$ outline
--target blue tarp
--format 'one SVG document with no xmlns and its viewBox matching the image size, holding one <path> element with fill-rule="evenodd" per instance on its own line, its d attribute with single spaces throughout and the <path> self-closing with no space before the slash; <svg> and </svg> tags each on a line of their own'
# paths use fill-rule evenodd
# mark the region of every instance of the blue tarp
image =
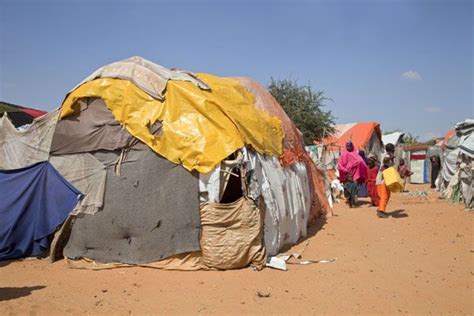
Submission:
<svg viewBox="0 0 474 316">
<path fill-rule="evenodd" d="M 81 197 L 81 193 L 59 174 L 49 162 L 41 162 L 24 168 L 13 170 L 0 170 L 0 260 L 4 260 L 41 255 L 48 247 L 49 243 L 48 238 L 67 217 Z"/>
</svg>

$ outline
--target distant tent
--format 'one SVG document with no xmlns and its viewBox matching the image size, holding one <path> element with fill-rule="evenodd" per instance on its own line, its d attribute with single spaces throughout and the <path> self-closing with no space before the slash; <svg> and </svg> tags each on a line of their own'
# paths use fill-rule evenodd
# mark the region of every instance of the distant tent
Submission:
<svg viewBox="0 0 474 316">
<path fill-rule="evenodd" d="M 456 136 L 456 132 L 454 128 L 449 130 L 448 131 L 444 137 L 443 142 L 442 140 L 441 147 L 444 149 L 446 149 L 446 145 L 447 146 L 450 139 L 454 136 Z"/>
<path fill-rule="evenodd" d="M 428 183 L 431 179 L 431 167 L 429 159 L 429 155 L 428 151 L 430 146 L 426 144 L 410 144 L 402 147 L 404 152 L 404 158 L 410 169 L 413 173 L 410 178 L 410 183 L 423 184 Z"/>
<path fill-rule="evenodd" d="M 373 122 L 362 122 L 356 123 L 340 124 L 336 125 L 336 132 L 332 135 L 325 138 L 320 142 L 324 145 L 327 146 L 329 150 L 342 150 L 345 146 L 346 142 L 350 140 L 353 142 L 354 146 L 357 150 L 364 150 L 367 156 L 373 154 L 378 156 L 383 152 L 382 135 L 379 123 Z"/>
<path fill-rule="evenodd" d="M 445 198 L 454 202 L 464 202 L 466 208 L 474 209 L 474 200 L 473 196 L 474 190 L 473 167 L 474 161 L 474 119 L 467 119 L 467 120 L 457 123 L 454 129 L 449 131 L 445 138 L 445 149 L 443 155 L 443 162 L 439 180 L 439 185 L 442 190 Z"/>
<path fill-rule="evenodd" d="M 34 118 L 41 116 L 47 113 L 47 112 L 24 107 L 0 101 L 0 116 L 7 114 L 9 118 L 15 127 L 19 127 L 27 124 L 31 124 Z"/>
<path fill-rule="evenodd" d="M 390 143 L 396 146 L 401 143 L 403 142 L 404 133 L 398 132 L 395 132 L 391 133 L 382 135 L 382 141 L 384 145 L 385 145 Z"/>
</svg>

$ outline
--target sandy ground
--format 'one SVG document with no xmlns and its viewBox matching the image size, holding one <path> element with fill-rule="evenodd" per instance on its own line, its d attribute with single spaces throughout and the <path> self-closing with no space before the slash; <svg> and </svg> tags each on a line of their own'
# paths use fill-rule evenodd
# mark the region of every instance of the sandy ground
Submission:
<svg viewBox="0 0 474 316">
<path fill-rule="evenodd" d="M 327 314 L 474 314 L 473 280 L 474 276 L 473 214 L 466 211 L 459 205 L 454 205 L 438 200 L 435 192 L 431 191 L 427 198 L 395 195 L 389 205 L 394 215 L 387 219 L 376 218 L 375 209 L 365 204 L 355 209 L 349 209 L 341 203 L 335 207 L 335 216 L 321 224 L 322 228 L 310 230 L 309 242 L 303 255 L 303 259 L 321 259 L 338 258 L 334 263 L 301 266 L 291 265 L 288 272 L 267 269 L 257 272 L 249 268 L 235 271 L 213 272 L 187 272 L 165 271 L 146 268 L 126 268 L 97 271 L 67 269 L 64 260 L 51 264 L 44 260 L 31 260 L 0 263 L 0 315 L 31 314 L 114 314 L 118 315 L 143 314 Z M 293 247 L 290 251 L 301 250 L 305 242 Z M 257 292 L 263 294 L 270 297 L 258 297 Z M 417 191 L 423 187 L 411 187 Z"/>
</svg>

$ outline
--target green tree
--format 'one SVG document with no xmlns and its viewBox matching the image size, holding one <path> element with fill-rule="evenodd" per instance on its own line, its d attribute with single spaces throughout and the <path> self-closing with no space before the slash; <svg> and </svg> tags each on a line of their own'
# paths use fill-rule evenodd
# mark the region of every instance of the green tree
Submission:
<svg viewBox="0 0 474 316">
<path fill-rule="evenodd" d="M 330 111 L 323 110 L 326 101 L 331 100 L 326 97 L 322 91 L 314 91 L 310 85 L 300 85 L 295 81 L 287 79 L 281 80 L 276 80 L 271 77 L 271 82 L 268 88 L 270 92 L 283 108 L 290 118 L 302 133 L 306 145 L 312 145 L 314 140 L 320 140 L 325 137 L 334 133 L 335 118 Z"/>
<path fill-rule="evenodd" d="M 417 136 L 415 136 L 410 133 L 405 133 L 403 139 L 403 143 L 406 144 L 412 144 L 419 143 L 419 137 Z"/>
</svg>

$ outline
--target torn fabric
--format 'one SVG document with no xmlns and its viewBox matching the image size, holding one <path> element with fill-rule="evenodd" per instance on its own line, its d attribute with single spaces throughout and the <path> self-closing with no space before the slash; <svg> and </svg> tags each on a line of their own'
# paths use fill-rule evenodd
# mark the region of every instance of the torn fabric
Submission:
<svg viewBox="0 0 474 316">
<path fill-rule="evenodd" d="M 60 111 L 56 110 L 38 118 L 33 120 L 33 123 L 25 130 L 19 132 L 5 114 L 1 119 L 0 117 L 0 169 L 18 169 L 40 162 L 48 160 L 52 138 L 58 117 Z"/>
</svg>

